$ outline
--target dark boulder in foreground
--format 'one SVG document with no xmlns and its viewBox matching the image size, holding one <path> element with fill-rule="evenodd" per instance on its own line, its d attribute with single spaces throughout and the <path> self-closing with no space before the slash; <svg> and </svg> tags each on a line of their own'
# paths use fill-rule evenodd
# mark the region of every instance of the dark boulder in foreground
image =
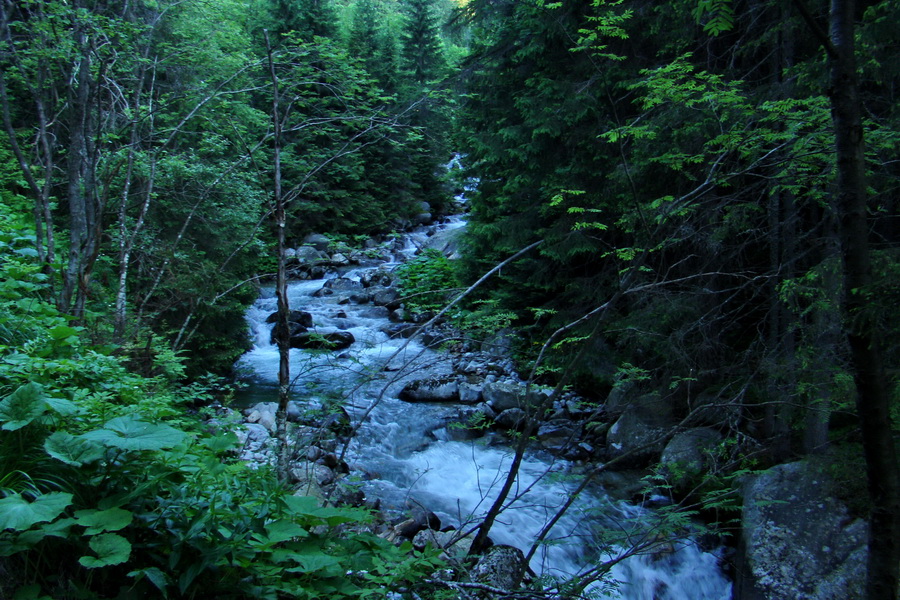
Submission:
<svg viewBox="0 0 900 600">
<path fill-rule="evenodd" d="M 304 331 L 291 336 L 290 344 L 291 348 L 304 349 L 312 349 L 339 350 L 347 348 L 356 341 L 352 333 L 345 331 L 337 331 L 323 334 L 312 332 Z"/>
</svg>

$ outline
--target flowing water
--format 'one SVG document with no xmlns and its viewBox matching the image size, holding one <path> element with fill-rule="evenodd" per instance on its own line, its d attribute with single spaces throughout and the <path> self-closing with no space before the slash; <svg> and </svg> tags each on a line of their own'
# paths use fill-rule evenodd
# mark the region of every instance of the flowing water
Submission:
<svg viewBox="0 0 900 600">
<path fill-rule="evenodd" d="M 391 339 L 383 330 L 390 322 L 372 305 L 338 304 L 337 296 L 314 297 L 324 280 L 293 282 L 289 287 L 290 308 L 312 313 L 316 332 L 350 331 L 357 341 L 345 352 L 327 353 L 290 350 L 294 400 L 303 405 L 316 406 L 339 397 L 350 415 L 357 420 L 375 404 L 351 443 L 346 458 L 354 473 L 363 475 L 366 496 L 380 499 L 383 507 L 401 509 L 419 505 L 437 514 L 443 523 L 465 528 L 473 523 L 491 506 L 513 454 L 500 435 L 492 434 L 476 440 L 454 441 L 445 427 L 458 411 L 454 406 L 403 403 L 396 397 L 405 382 L 451 372 L 450 357 L 424 347 L 416 340 Z M 581 497 L 552 531 L 550 544 L 542 545 L 531 561 L 532 570 L 543 575 L 563 577 L 585 572 L 605 560 L 615 559 L 628 545 L 603 537 L 611 532 L 627 535 L 633 544 L 654 541 L 654 512 L 608 500 L 599 489 Z M 718 557 L 687 540 L 656 545 L 655 551 L 621 560 L 612 568 L 616 589 L 596 588 L 603 597 L 631 600 L 726 600 L 731 598 L 731 585 L 721 571 Z M 502 515 L 490 534 L 494 541 L 528 550 L 545 523 L 565 500 L 572 486 L 566 479 L 568 463 L 538 453 L 528 456 L 522 465 L 514 492 L 519 498 Z M 277 308 L 273 293 L 268 289 L 246 314 L 254 337 L 254 348 L 239 361 L 239 368 L 247 372 L 257 399 L 271 401 L 277 394 L 278 351 L 270 342 L 272 326 L 264 322 Z M 395 260 L 411 255 L 426 239 L 423 231 L 410 235 Z M 340 276 L 359 280 L 365 269 L 346 269 Z"/>
</svg>

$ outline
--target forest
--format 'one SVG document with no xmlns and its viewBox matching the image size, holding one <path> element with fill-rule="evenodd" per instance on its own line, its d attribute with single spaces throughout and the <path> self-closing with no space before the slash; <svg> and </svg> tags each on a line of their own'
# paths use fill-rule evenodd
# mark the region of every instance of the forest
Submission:
<svg viewBox="0 0 900 600">
<path fill-rule="evenodd" d="M 900 344 L 900 66 L 900 1 L 830 0 L 0 0 L 0 598 L 388 598 L 392 600 L 588 598 L 659 600 L 897 599 L 900 592 Z M 446 406 L 426 445 L 505 456 L 477 509 L 447 528 L 411 490 L 396 506 L 373 492 L 381 467 L 361 466 L 361 440 L 406 427 L 380 411 Z M 512 574 L 491 575 L 488 558 L 516 545 L 502 540 L 536 463 L 559 498 L 524 547 L 511 550 Z M 675 581 L 644 586 L 621 580 L 626 561 L 669 562 L 702 545 L 724 584 L 713 591 Z M 572 531 L 581 567 L 565 574 L 536 566 L 562 542 L 549 532 L 579 510 L 584 514 Z M 634 530 L 581 505 L 619 485 L 623 504 L 644 511 Z M 303 379 L 327 363 L 327 379 L 348 378 L 347 391 L 320 393 Z M 271 351 L 271 375 L 248 374 L 262 348 Z M 362 316 L 379 324 L 378 344 L 360 339 Z M 403 460 L 429 455 L 419 440 Z M 409 347 L 420 353 L 397 367 Z"/>
</svg>

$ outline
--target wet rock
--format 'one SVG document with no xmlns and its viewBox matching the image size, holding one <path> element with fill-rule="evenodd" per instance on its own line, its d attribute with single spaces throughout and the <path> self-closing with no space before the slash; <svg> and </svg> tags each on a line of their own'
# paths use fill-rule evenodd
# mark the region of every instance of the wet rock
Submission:
<svg viewBox="0 0 900 600">
<path fill-rule="evenodd" d="M 565 419 L 556 419 L 542 424 L 539 428 L 537 433 L 537 437 L 543 447 L 555 454 L 561 454 L 570 448 L 574 449 L 576 447 L 581 435 L 581 425 Z"/>
<path fill-rule="evenodd" d="M 837 600 L 865 597 L 867 526 L 863 520 L 850 518 L 846 506 L 829 495 L 834 485 L 829 476 L 806 462 L 796 462 L 777 466 L 755 477 L 745 485 L 742 524 L 743 532 L 741 548 L 745 565 L 739 565 L 738 571 L 747 574 L 736 583 L 740 597 L 768 600 L 794 599 L 799 600 Z"/>
<path fill-rule="evenodd" d="M 482 389 L 483 398 L 495 411 L 502 412 L 511 408 L 533 408 L 546 403 L 549 397 L 550 391 L 532 386 L 526 399 L 526 386 L 518 383 L 492 381 L 490 375 L 485 378 L 486 382 Z"/>
<path fill-rule="evenodd" d="M 660 438 L 666 433 L 666 428 L 660 426 L 656 420 L 646 418 L 642 412 L 637 410 L 627 410 L 610 428 L 607 434 L 607 451 L 610 458 L 624 457 L 619 464 L 628 467 L 642 467 L 659 458 L 665 443 Z"/>
<path fill-rule="evenodd" d="M 505 545 L 495 545 L 488 549 L 478 560 L 475 566 L 471 569 L 470 574 L 472 581 L 508 591 L 513 591 L 518 587 L 525 573 L 526 566 L 524 554 L 520 549 Z"/>
<path fill-rule="evenodd" d="M 695 478 L 703 472 L 710 462 L 710 454 L 723 438 L 719 432 L 711 428 L 693 428 L 677 434 L 669 441 L 662 453 L 660 463 L 670 476 L 670 482 L 677 487 L 687 485 Z"/>
<path fill-rule="evenodd" d="M 347 266 L 351 264 L 351 259 L 342 253 L 336 253 L 331 256 L 330 260 L 333 265 L 338 266 Z"/>
<path fill-rule="evenodd" d="M 311 313 L 305 311 L 295 310 L 289 311 L 288 319 L 289 323 L 295 323 L 303 327 L 309 328 L 313 326 L 313 317 Z M 278 312 L 274 312 L 268 316 L 265 322 L 268 324 L 276 323 L 278 319 Z"/>
<path fill-rule="evenodd" d="M 389 318 L 390 310 L 383 306 L 372 306 L 361 309 L 357 312 L 358 316 L 362 318 L 377 319 L 385 319 Z M 366 302 L 370 299 L 366 296 Z"/>
<path fill-rule="evenodd" d="M 510 408 L 503 411 L 498 414 L 495 421 L 498 426 L 504 429 L 520 430 L 525 427 L 527 416 L 524 410 L 520 408 Z"/>
<path fill-rule="evenodd" d="M 400 296 L 398 291 L 392 288 L 372 287 L 370 293 L 371 302 L 379 306 L 385 306 L 391 310 L 394 310 L 400 307 Z"/>
<path fill-rule="evenodd" d="M 376 287 L 388 288 L 392 283 L 392 277 L 389 272 L 382 270 L 376 270 L 374 271 L 366 272 L 361 277 L 361 283 L 365 288 Z"/>
<path fill-rule="evenodd" d="M 346 293 L 359 291 L 363 291 L 363 285 L 358 281 L 341 277 L 337 277 L 326 281 L 324 285 L 324 289 L 329 289 L 336 293 Z"/>
<path fill-rule="evenodd" d="M 316 250 L 322 252 L 327 252 L 332 241 L 325 235 L 312 233 L 303 238 L 302 243 L 306 246 L 311 246 Z"/>
<path fill-rule="evenodd" d="M 424 380 L 418 380 L 406 385 L 398 396 L 400 400 L 413 403 L 422 402 L 455 402 L 459 401 L 459 385 L 457 381 L 451 378 L 442 377 Z"/>
<path fill-rule="evenodd" d="M 291 250 L 290 254 L 286 257 L 290 260 L 295 260 L 299 263 L 315 263 L 327 260 L 328 258 L 326 253 L 311 246 L 302 246 Z"/>
<path fill-rule="evenodd" d="M 482 401 L 482 389 L 480 385 L 460 382 L 459 387 L 459 401 L 464 404 L 477 404 Z"/>
<path fill-rule="evenodd" d="M 291 348 L 310 349 L 341 350 L 350 347 L 355 341 L 354 335 L 347 331 L 337 331 L 321 334 L 313 332 L 304 332 L 291 337 Z"/>
<path fill-rule="evenodd" d="M 408 339 L 414 336 L 420 326 L 410 323 L 396 323 L 383 326 L 380 330 L 392 338 L 399 338 Z"/>
</svg>

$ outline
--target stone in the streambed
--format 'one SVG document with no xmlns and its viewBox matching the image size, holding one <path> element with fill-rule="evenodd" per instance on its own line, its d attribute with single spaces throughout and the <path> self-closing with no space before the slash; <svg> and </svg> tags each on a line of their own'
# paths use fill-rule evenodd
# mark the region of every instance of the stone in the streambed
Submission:
<svg viewBox="0 0 900 600">
<path fill-rule="evenodd" d="M 334 266 L 347 266 L 351 264 L 350 258 L 346 255 L 342 253 L 336 253 L 331 256 L 330 260 Z"/>
<path fill-rule="evenodd" d="M 390 309 L 394 310 L 400 307 L 399 292 L 393 288 L 386 288 L 378 286 L 374 286 L 368 289 L 370 290 L 369 294 L 372 302 L 379 306 L 385 306 Z"/>
<path fill-rule="evenodd" d="M 469 574 L 472 581 L 510 592 L 518 588 L 526 570 L 525 554 L 518 548 L 506 545 L 496 545 L 487 549 L 472 569 Z"/>
<path fill-rule="evenodd" d="M 634 467 L 644 467 L 659 458 L 664 446 L 662 438 L 667 430 L 658 420 L 647 417 L 643 411 L 635 409 L 629 409 L 611 426 L 607 434 L 607 451 L 611 459 L 622 457 L 621 466 Z"/>
<path fill-rule="evenodd" d="M 362 284 L 358 281 L 342 277 L 335 277 L 337 278 L 330 279 L 325 282 L 324 287 L 332 290 L 335 292 L 352 292 L 361 291 L 363 288 Z"/>
<path fill-rule="evenodd" d="M 375 286 L 384 287 L 389 287 L 392 282 L 392 277 L 390 273 L 381 269 L 370 271 L 363 274 L 360 279 L 363 286 L 367 288 Z"/>
<path fill-rule="evenodd" d="M 322 490 L 322 486 L 334 481 L 334 474 L 326 467 L 305 461 L 301 461 L 293 464 L 289 470 L 291 481 L 294 485 L 297 495 L 311 496 L 321 500 L 325 495 Z"/>
<path fill-rule="evenodd" d="M 313 318 L 310 312 L 295 310 L 290 310 L 288 316 L 288 322 L 298 324 L 304 327 L 308 328 L 313 326 Z M 278 319 L 278 312 L 274 312 L 268 316 L 265 322 L 268 324 L 276 323 Z"/>
<path fill-rule="evenodd" d="M 354 335 L 347 331 L 337 331 L 328 333 L 304 332 L 291 337 L 291 348 L 304 349 L 340 350 L 350 347 L 355 341 Z"/>
<path fill-rule="evenodd" d="M 408 384 L 403 388 L 398 396 L 400 400 L 411 403 L 428 402 L 455 402 L 459 401 L 459 384 L 454 378 L 446 377 L 439 377 L 430 379 L 414 381 Z"/>
<path fill-rule="evenodd" d="M 482 401 L 482 387 L 481 385 L 464 382 L 459 382 L 459 401 L 463 404 L 468 404 L 472 405 L 477 404 Z"/>
<path fill-rule="evenodd" d="M 385 319 L 389 318 L 390 310 L 383 306 L 370 306 L 360 309 L 357 313 L 358 316 L 362 318 L 377 319 Z M 368 302 L 368 296 L 366 300 Z"/>
<path fill-rule="evenodd" d="M 413 545 L 416 550 L 423 551 L 429 544 L 433 547 L 445 550 L 447 557 L 464 558 L 468 553 L 473 541 L 471 536 L 464 537 L 461 532 L 456 530 L 446 531 L 438 531 L 431 529 L 424 529 L 416 534 L 413 539 Z"/>
<path fill-rule="evenodd" d="M 320 234 L 313 233 L 303 237 L 302 243 L 306 246 L 310 246 L 321 252 L 327 252 L 327 251 L 332 241 L 327 236 Z"/>
<path fill-rule="evenodd" d="M 395 323 L 391 324 L 387 324 L 379 329 L 386 334 L 392 339 L 399 338 L 407 339 L 412 337 L 418 330 L 420 326 L 410 323 Z"/>
<path fill-rule="evenodd" d="M 802 600 L 839 600 L 864 597 L 866 573 L 868 527 L 864 520 L 851 517 L 846 507 L 833 496 L 834 482 L 824 470 L 807 461 L 777 465 L 750 480 L 744 486 L 741 547 L 739 551 L 745 564 L 738 565 L 737 597 L 765 600 L 797 599 Z"/>
<path fill-rule="evenodd" d="M 661 455 L 660 464 L 667 473 L 669 482 L 674 486 L 679 487 L 690 484 L 694 478 L 701 474 L 710 462 L 710 454 L 718 445 L 722 439 L 721 434 L 715 429 L 704 427 L 702 428 L 693 428 L 677 434 L 669 441 Z"/>
<path fill-rule="evenodd" d="M 581 425 L 567 419 L 555 419 L 542 424 L 537 431 L 537 437 L 543 447 L 555 454 L 559 454 L 563 453 L 568 449 L 574 449 L 581 436 Z"/>
<path fill-rule="evenodd" d="M 495 421 L 498 426 L 504 429 L 515 430 L 520 430 L 524 428 L 527 420 L 526 412 L 520 408 L 510 408 L 503 411 L 498 414 Z"/>
<path fill-rule="evenodd" d="M 310 263 L 314 263 L 328 259 L 327 254 L 311 246 L 303 246 L 291 250 L 291 254 L 288 258 L 295 259 L 301 264 Z"/>
<path fill-rule="evenodd" d="M 401 308 L 396 308 L 390 312 L 389 317 L 389 321 L 397 323 L 405 321 L 405 311 Z"/>
<path fill-rule="evenodd" d="M 500 412 L 512 408 L 532 408 L 546 404 L 552 391 L 532 386 L 526 398 L 526 385 L 510 382 L 491 382 L 485 384 L 482 389 L 483 398 L 495 411 Z"/>
</svg>

